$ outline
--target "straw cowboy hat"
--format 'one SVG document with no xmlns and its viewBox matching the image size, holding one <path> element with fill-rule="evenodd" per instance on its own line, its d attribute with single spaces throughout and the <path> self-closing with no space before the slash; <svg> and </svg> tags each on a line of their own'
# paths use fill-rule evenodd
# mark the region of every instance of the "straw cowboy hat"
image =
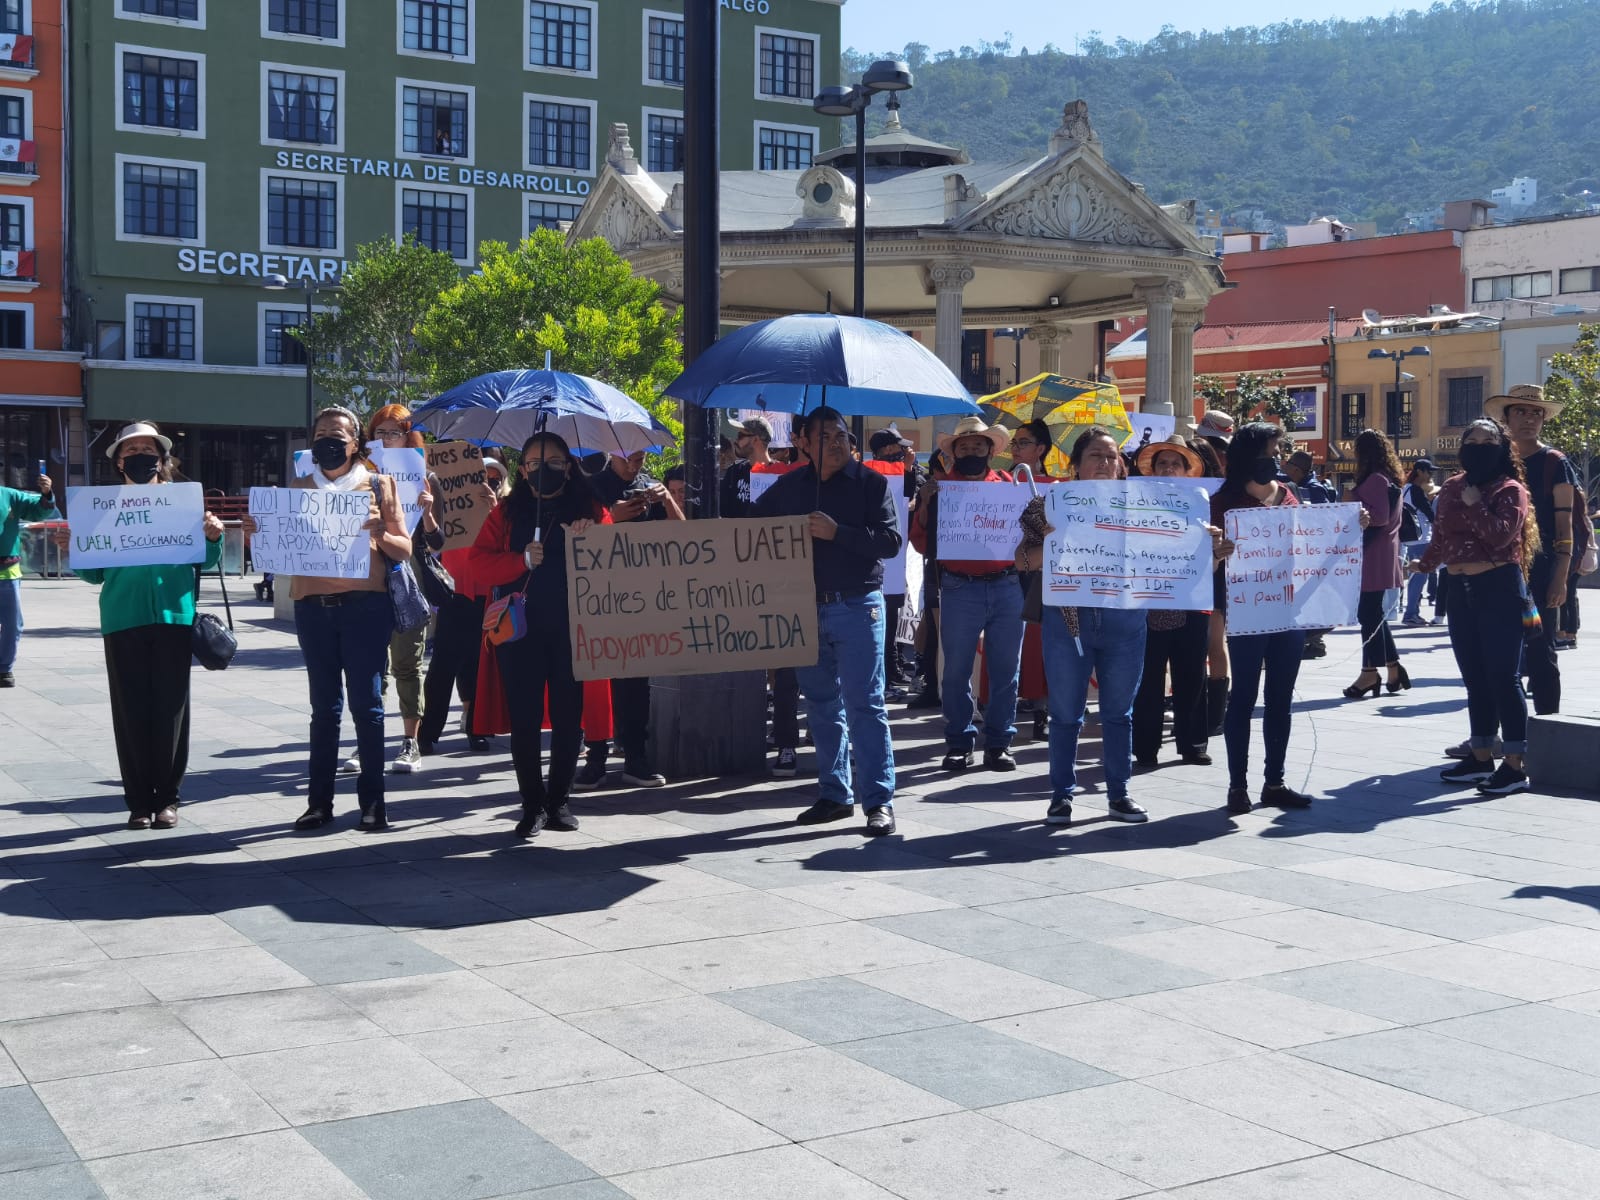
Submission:
<svg viewBox="0 0 1600 1200">
<path fill-rule="evenodd" d="M 1200 456 L 1190 449 L 1181 437 L 1174 435 L 1166 440 L 1149 444 L 1141 449 L 1135 459 L 1136 468 L 1141 476 L 1154 476 L 1154 460 L 1158 454 L 1164 452 L 1177 453 L 1185 462 L 1188 476 L 1201 477 L 1206 473 Z"/>
<path fill-rule="evenodd" d="M 137 422 L 124 426 L 105 452 L 107 458 L 115 461 L 118 449 L 126 441 L 137 438 L 149 438 L 159 445 L 163 454 L 170 454 L 172 447 L 171 440 L 158 432 L 154 426 L 143 422 Z"/>
<path fill-rule="evenodd" d="M 1011 435 L 1000 427 L 986 425 L 980 417 L 968 416 L 962 418 L 951 433 L 938 436 L 938 449 L 947 462 L 953 460 L 953 445 L 955 441 L 968 436 L 983 436 L 990 440 L 995 454 L 1002 453 L 1008 449 Z"/>
<path fill-rule="evenodd" d="M 1535 406 L 1544 409 L 1546 420 L 1554 419 L 1565 407 L 1565 403 L 1546 399 L 1543 387 L 1527 384 L 1518 384 L 1509 388 L 1506 393 L 1492 396 L 1485 401 L 1484 413 L 1503 424 L 1506 420 L 1506 409 L 1512 405 Z"/>
</svg>

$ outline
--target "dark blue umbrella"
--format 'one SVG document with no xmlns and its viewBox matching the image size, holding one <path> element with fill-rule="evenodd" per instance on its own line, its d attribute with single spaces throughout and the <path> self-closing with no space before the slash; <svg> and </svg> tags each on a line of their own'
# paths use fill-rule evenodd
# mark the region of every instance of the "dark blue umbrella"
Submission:
<svg viewBox="0 0 1600 1200">
<path fill-rule="evenodd" d="M 456 438 L 486 444 L 520 446 L 534 433 L 544 431 L 560 436 L 573 450 L 600 451 L 626 456 L 640 450 L 652 451 L 676 444 L 676 438 L 633 399 L 607 383 L 585 376 L 547 368 L 540 370 L 511 370 L 488 373 L 459 384 L 412 411 L 412 424 L 439 438 Z"/>
<path fill-rule="evenodd" d="M 831 314 L 797 314 L 763 321 L 740 329 L 712 345 L 664 391 L 690 404 L 727 409 L 747 408 L 801 414 L 826 405 L 846 415 L 906 418 L 979 413 L 977 405 L 955 375 L 926 347 L 900 330 L 872 320 Z"/>
</svg>

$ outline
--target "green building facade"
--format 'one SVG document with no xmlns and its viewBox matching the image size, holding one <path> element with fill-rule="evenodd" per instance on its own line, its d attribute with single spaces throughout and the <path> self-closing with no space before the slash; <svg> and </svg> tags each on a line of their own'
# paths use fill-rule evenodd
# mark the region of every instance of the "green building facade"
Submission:
<svg viewBox="0 0 1600 1200">
<path fill-rule="evenodd" d="M 227 493 L 280 481 L 306 412 L 304 352 L 283 330 L 299 325 L 307 305 L 335 305 L 333 286 L 358 245 L 412 230 L 470 270 L 481 240 L 517 241 L 533 228 L 572 220 L 604 163 L 612 124 L 627 124 L 635 156 L 651 170 L 673 170 L 682 164 L 683 0 L 71 0 L 71 206 L 74 340 L 85 349 L 86 413 L 91 429 L 144 417 L 172 431 L 187 474 Z M 841 0 L 722 0 L 722 162 L 725 169 L 794 169 L 834 143 L 838 123 L 812 113 L 811 97 L 838 74 Z"/>
</svg>

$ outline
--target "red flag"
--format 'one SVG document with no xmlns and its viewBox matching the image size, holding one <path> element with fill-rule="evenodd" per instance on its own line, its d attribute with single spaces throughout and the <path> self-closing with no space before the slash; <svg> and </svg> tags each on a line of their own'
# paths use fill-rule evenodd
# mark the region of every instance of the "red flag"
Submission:
<svg viewBox="0 0 1600 1200">
<path fill-rule="evenodd" d="M 0 251 L 0 277 L 19 278 L 34 278 L 35 251 Z"/>
<path fill-rule="evenodd" d="M 9 34 L 0 34 L 0 61 L 15 62 L 27 62 L 31 57 L 33 39 L 31 35 Z"/>
<path fill-rule="evenodd" d="M 35 162 L 35 142 L 30 140 L 0 139 L 0 161 L 21 162 Z"/>
</svg>

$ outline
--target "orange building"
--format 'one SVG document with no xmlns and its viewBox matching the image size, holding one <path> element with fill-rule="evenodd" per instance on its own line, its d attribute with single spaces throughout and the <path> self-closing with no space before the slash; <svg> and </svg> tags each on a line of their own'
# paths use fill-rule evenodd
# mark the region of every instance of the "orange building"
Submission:
<svg viewBox="0 0 1600 1200">
<path fill-rule="evenodd" d="M 0 0 L 0 483 L 29 487 L 42 458 L 58 486 L 83 480 L 83 410 L 81 354 L 64 343 L 66 307 L 64 82 L 65 36 L 64 0 Z"/>
</svg>

